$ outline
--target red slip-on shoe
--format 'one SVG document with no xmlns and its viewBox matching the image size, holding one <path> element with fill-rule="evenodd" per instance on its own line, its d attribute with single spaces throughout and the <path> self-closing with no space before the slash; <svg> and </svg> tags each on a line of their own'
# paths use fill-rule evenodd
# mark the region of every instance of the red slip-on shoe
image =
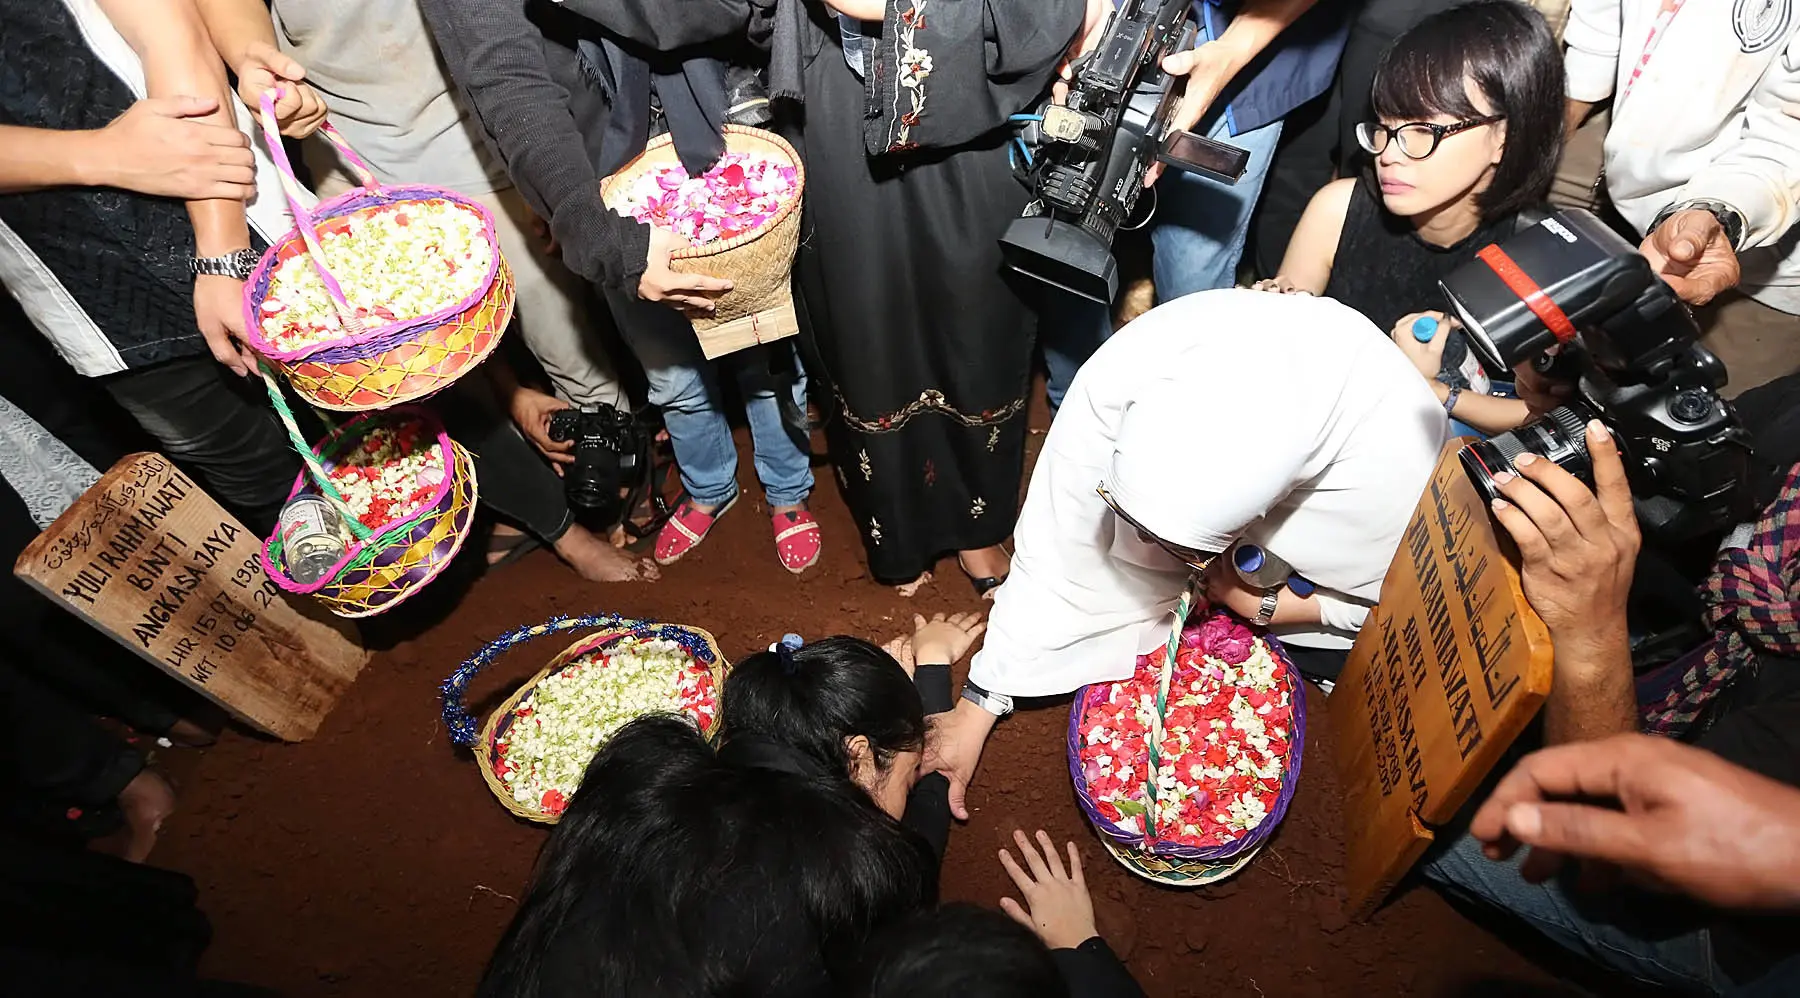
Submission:
<svg viewBox="0 0 1800 998">
<path fill-rule="evenodd" d="M 822 537 L 819 524 L 809 511 L 799 510 L 772 514 L 771 520 L 779 560 L 785 569 L 794 574 L 800 574 L 817 563 L 822 553 Z"/>
<path fill-rule="evenodd" d="M 658 533 L 653 556 L 656 563 L 663 566 L 671 565 L 683 558 L 702 542 L 720 517 L 737 502 L 736 495 L 731 500 L 711 513 L 704 512 L 689 499 L 684 499 Z"/>
</svg>

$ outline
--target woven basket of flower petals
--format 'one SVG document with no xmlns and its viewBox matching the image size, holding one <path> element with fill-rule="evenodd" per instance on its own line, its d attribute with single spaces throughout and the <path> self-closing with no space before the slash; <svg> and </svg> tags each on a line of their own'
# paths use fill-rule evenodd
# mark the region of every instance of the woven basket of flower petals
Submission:
<svg viewBox="0 0 1800 998">
<path fill-rule="evenodd" d="M 672 253 L 670 269 L 680 273 L 701 274 L 733 281 L 733 289 L 716 299 L 715 314 L 692 320 L 704 354 L 710 358 L 796 334 L 799 328 L 791 290 L 791 272 L 798 244 L 805 171 L 797 153 L 783 138 L 761 129 L 729 124 L 723 128 L 728 151 L 704 177 L 688 178 L 668 133 L 650 141 L 644 152 L 601 183 L 602 200 L 615 212 L 671 231 L 691 244 Z"/>
<path fill-rule="evenodd" d="M 1068 760 L 1078 802 L 1112 855 L 1136 875 L 1172 886 L 1198 886 L 1224 879 L 1248 864 L 1282 820 L 1299 781 L 1305 725 L 1305 694 L 1299 674 L 1276 638 L 1256 632 L 1222 608 L 1188 619 L 1184 597 L 1184 625 L 1164 647 L 1138 659 L 1133 676 L 1120 682 L 1085 686 L 1074 699 L 1068 732 Z"/>
<path fill-rule="evenodd" d="M 558 821 L 593 756 L 613 733 L 635 718 L 654 713 L 674 713 L 686 717 L 710 738 L 718 719 L 718 698 L 728 666 L 709 632 L 688 626 L 625 619 L 617 615 L 564 616 L 510 631 L 485 645 L 440 685 L 443 719 L 454 743 L 471 748 L 486 784 L 505 808 L 519 818 L 552 824 Z M 502 702 L 480 725 L 464 704 L 468 683 L 501 655 L 520 644 L 548 634 L 598 628 L 568 647 Z"/>
<path fill-rule="evenodd" d="M 262 561 L 267 574 L 285 591 L 316 598 L 334 613 L 346 617 L 367 617 L 389 610 L 420 590 L 448 567 L 468 534 L 476 505 L 477 479 L 471 456 L 450 439 L 434 415 L 411 406 L 356 417 L 331 433 L 316 449 L 303 454 L 306 465 L 288 499 L 309 493 L 324 496 L 337 510 L 352 539 L 339 561 L 315 581 L 304 585 L 290 576 L 279 529 L 263 544 Z M 278 402 L 277 408 L 292 428 L 291 417 Z"/>
<path fill-rule="evenodd" d="M 515 281 L 500 251 L 491 213 L 478 202 L 447 189 L 420 185 L 381 186 L 365 163 L 327 122 L 320 130 L 357 178 L 360 186 L 308 210 L 282 147 L 273 114 L 271 93 L 263 98 L 263 126 L 296 224 L 293 230 L 266 250 L 245 285 L 245 334 L 251 349 L 283 370 L 296 391 L 316 407 L 343 412 L 379 409 L 432 395 L 475 367 L 495 349 L 513 313 Z"/>
</svg>

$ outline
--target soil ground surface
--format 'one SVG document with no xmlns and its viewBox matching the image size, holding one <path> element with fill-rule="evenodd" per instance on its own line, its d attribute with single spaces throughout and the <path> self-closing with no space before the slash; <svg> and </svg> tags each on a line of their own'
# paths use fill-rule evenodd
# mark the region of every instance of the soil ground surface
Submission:
<svg viewBox="0 0 1800 998">
<path fill-rule="evenodd" d="M 798 579 L 778 566 L 764 505 L 745 501 L 723 518 L 711 539 L 653 584 L 588 584 L 541 550 L 481 578 L 478 556 L 462 559 L 463 577 L 440 579 L 430 597 L 404 606 L 368 630 L 376 655 L 312 740 L 291 746 L 232 730 L 204 752 L 159 752 L 178 787 L 180 810 L 167 822 L 152 862 L 193 875 L 217 932 L 203 968 L 209 977 L 261 985 L 291 996 L 470 995 L 526 884 L 545 829 L 512 818 L 491 795 L 469 754 L 451 745 L 440 720 L 437 686 L 464 659 L 502 631 L 560 614 L 610 612 L 704 627 L 733 661 L 793 631 L 812 638 L 845 632 L 881 640 L 910 628 L 911 615 L 982 607 L 951 558 L 940 564 L 936 581 L 909 600 L 867 578 L 850 516 L 823 465 L 814 504 L 828 544 L 822 563 Z M 943 898 L 993 905 L 1012 888 L 995 856 L 1017 826 L 1078 842 L 1102 930 L 1153 998 L 1360 995 L 1574 995 L 1580 993 L 1421 885 L 1411 885 L 1365 924 L 1346 918 L 1339 782 L 1323 734 L 1332 712 L 1312 688 L 1302 781 L 1286 821 L 1246 871 L 1220 885 L 1190 890 L 1164 888 L 1134 877 L 1109 857 L 1077 808 L 1066 765 L 1067 697 L 1019 712 L 992 735 L 970 797 L 972 820 L 953 831 L 941 881 Z M 553 635 L 512 651 L 472 685 L 469 696 L 484 715 L 574 637 Z M 759 494 L 740 432 L 745 499 Z M 1033 425 L 1048 424 L 1040 399 Z"/>
</svg>

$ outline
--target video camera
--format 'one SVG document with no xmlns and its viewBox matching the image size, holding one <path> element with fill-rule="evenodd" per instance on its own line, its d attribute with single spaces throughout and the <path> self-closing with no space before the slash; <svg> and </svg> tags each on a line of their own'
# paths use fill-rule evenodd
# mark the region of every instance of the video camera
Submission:
<svg viewBox="0 0 1800 998">
<path fill-rule="evenodd" d="M 634 416 L 605 403 L 576 409 L 561 409 L 551 414 L 548 433 L 552 440 L 560 442 L 574 441 L 574 461 L 564 473 L 565 488 L 569 504 L 577 509 L 594 511 L 598 519 L 610 525 L 624 520 L 632 494 L 648 480 L 650 436 Z"/>
<path fill-rule="evenodd" d="M 1169 132 L 1169 124 L 1181 101 L 1176 79 L 1161 71 L 1163 58 L 1192 47 L 1196 32 L 1189 18 L 1191 0 L 1123 0 L 1112 14 L 1097 48 L 1076 64 L 1065 104 L 1046 102 L 1022 137 L 1033 158 L 1028 166 L 1034 197 L 1021 218 L 1012 222 L 1000 242 L 1006 263 L 1018 272 L 1094 300 L 1110 304 L 1118 290 L 1117 266 L 1110 250 L 1116 233 L 1132 217 L 1144 188 L 1143 179 L 1153 161 L 1234 184 L 1246 170 L 1248 151 L 1184 131 Z"/>
<path fill-rule="evenodd" d="M 1598 418 L 1619 444 L 1643 529 L 1672 542 L 1727 529 L 1748 517 L 1754 505 L 1749 487 L 1751 442 L 1732 407 L 1716 393 L 1728 380 L 1722 362 L 1696 343 L 1699 330 L 1690 312 L 1632 245 L 1585 210 L 1557 211 L 1501 243 L 1484 248 L 1476 259 L 1440 281 L 1440 287 L 1474 349 L 1491 371 L 1506 371 L 1527 360 L 1547 376 L 1575 382 L 1574 398 L 1535 422 L 1466 447 L 1460 460 L 1485 499 L 1498 497 L 1493 477 L 1527 451 L 1548 459 L 1592 484 L 1584 426 Z"/>
</svg>

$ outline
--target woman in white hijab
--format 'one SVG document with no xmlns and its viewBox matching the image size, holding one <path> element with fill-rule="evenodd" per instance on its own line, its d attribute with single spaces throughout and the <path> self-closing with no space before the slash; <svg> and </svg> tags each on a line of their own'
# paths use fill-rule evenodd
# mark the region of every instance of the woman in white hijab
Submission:
<svg viewBox="0 0 1800 998">
<path fill-rule="evenodd" d="M 1116 334 L 1083 366 L 1051 428 L 1016 529 L 1012 574 L 996 594 L 984 648 L 974 659 L 962 700 L 937 732 L 934 764 L 951 778 L 953 811 L 966 819 L 962 796 L 988 733 L 1016 696 L 1044 696 L 1130 676 L 1137 656 L 1164 642 L 1190 575 L 1240 538 L 1260 546 L 1317 588 L 1304 599 L 1290 589 L 1251 590 L 1219 558 L 1206 572 L 1207 597 L 1269 624 L 1309 672 L 1334 676 L 1378 594 L 1390 561 L 1447 436 L 1446 413 L 1403 354 L 1358 312 L 1327 299 L 1231 289 L 1189 295 L 1154 309 Z"/>
</svg>

